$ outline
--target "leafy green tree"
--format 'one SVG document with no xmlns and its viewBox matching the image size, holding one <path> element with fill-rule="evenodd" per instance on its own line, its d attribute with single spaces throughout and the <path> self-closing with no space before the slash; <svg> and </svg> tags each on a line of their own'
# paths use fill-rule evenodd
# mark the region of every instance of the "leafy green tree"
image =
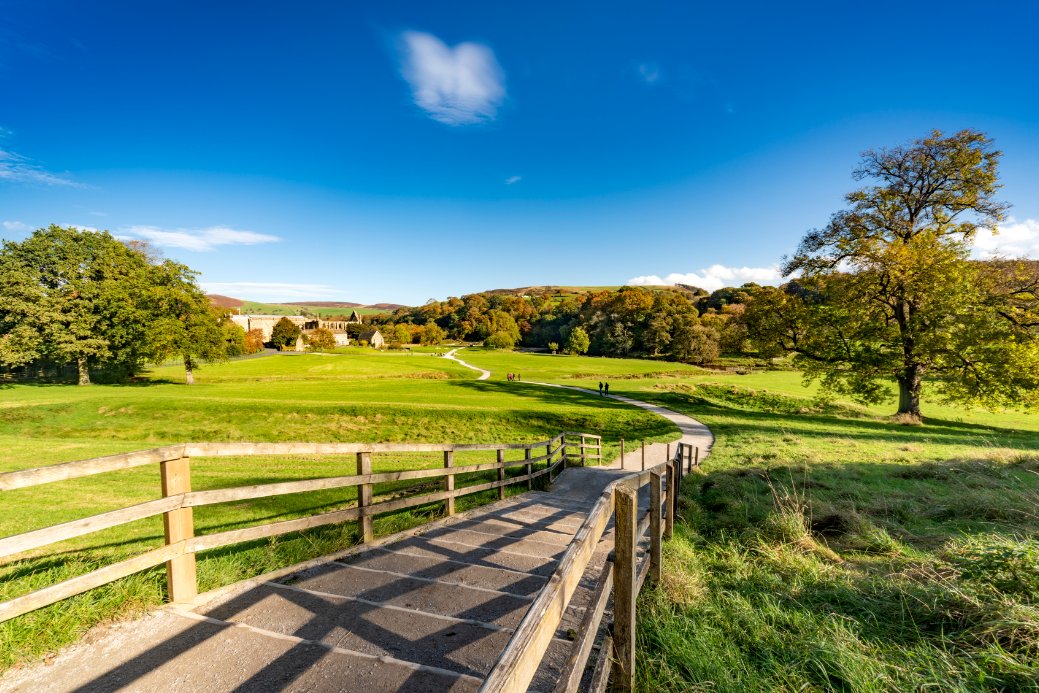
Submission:
<svg viewBox="0 0 1039 693">
<path fill-rule="evenodd" d="M 671 341 L 669 345 L 669 354 L 677 360 L 701 364 L 713 362 L 719 356 L 719 334 L 714 328 L 702 325 L 698 319 L 691 315 L 684 315 L 676 318 Z"/>
<path fill-rule="evenodd" d="M 277 349 L 284 349 L 295 345 L 297 340 L 301 335 L 301 329 L 292 321 L 285 317 L 283 317 L 272 327 L 271 342 Z"/>
<path fill-rule="evenodd" d="M 221 315 L 218 319 L 223 337 L 225 355 L 229 357 L 235 357 L 247 354 L 246 333 L 242 327 L 225 316 Z"/>
<path fill-rule="evenodd" d="M 578 326 L 572 329 L 566 341 L 564 349 L 567 353 L 574 354 L 583 354 L 587 352 L 590 346 L 590 340 L 588 334 L 583 328 Z"/>
<path fill-rule="evenodd" d="M 412 339 L 411 333 L 407 325 L 400 323 L 392 327 L 392 329 L 387 331 L 390 337 L 390 341 L 402 345 L 411 343 Z"/>
<path fill-rule="evenodd" d="M 308 346 L 315 351 L 333 351 L 336 347 L 335 335 L 332 331 L 325 328 L 316 328 L 305 336 Z"/>
<path fill-rule="evenodd" d="M 556 354 L 559 350 L 559 346 L 558 342 L 548 342 L 547 347 L 552 354 Z"/>
<path fill-rule="evenodd" d="M 20 243 L 4 242 L 0 257 L 0 364 L 21 365 L 39 360 L 76 364 L 81 385 L 90 384 L 90 366 L 102 366 L 128 376 L 140 368 L 147 354 L 150 315 L 140 297 L 147 294 L 150 281 L 150 265 L 145 255 L 119 242 L 106 232 L 88 232 L 53 225 L 37 231 Z"/>
<path fill-rule="evenodd" d="M 971 241 L 979 229 L 995 228 L 1008 206 L 996 200 L 999 153 L 985 134 L 967 129 L 948 137 L 937 131 L 906 146 L 865 152 L 855 178 L 873 183 L 847 194 L 848 208 L 835 214 L 826 228 L 807 233 L 794 257 L 785 263 L 784 272 L 803 275 L 785 291 L 763 290 L 748 304 L 746 322 L 754 342 L 767 353 L 778 349 L 792 351 L 807 380 L 819 380 L 828 391 L 850 395 L 866 403 L 888 399 L 887 383 L 893 380 L 898 386 L 898 414 L 919 420 L 922 383 L 925 375 L 946 400 L 993 406 L 1035 401 L 1039 385 L 1039 363 L 1034 324 L 1027 318 L 1036 302 L 1035 280 L 1026 272 L 996 272 L 968 259 Z"/>
<path fill-rule="evenodd" d="M 432 320 L 428 320 L 422 328 L 420 335 L 420 344 L 429 346 L 437 345 L 444 341 L 446 336 L 444 330 L 440 327 Z"/>
<path fill-rule="evenodd" d="M 199 362 L 224 359 L 227 354 L 226 334 L 221 324 L 221 317 L 212 310 L 209 299 L 196 283 L 196 273 L 183 264 L 167 260 L 151 268 L 152 282 L 148 296 L 152 319 L 150 323 L 150 354 L 156 361 L 177 356 L 183 358 L 186 385 L 194 385 L 194 370 Z"/>
</svg>

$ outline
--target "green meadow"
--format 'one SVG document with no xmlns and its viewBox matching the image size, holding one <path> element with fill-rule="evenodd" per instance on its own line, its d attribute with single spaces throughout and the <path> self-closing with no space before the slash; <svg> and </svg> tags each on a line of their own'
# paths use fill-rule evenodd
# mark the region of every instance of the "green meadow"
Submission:
<svg viewBox="0 0 1039 693">
<path fill-rule="evenodd" d="M 717 444 L 702 470 L 688 478 L 674 540 L 666 544 L 663 584 L 642 594 L 640 607 L 638 681 L 642 690 L 1024 690 L 1039 686 L 1039 416 L 1026 412 L 964 411 L 925 400 L 925 425 L 900 426 L 887 417 L 894 407 L 869 407 L 822 399 L 791 370 L 725 374 L 667 362 L 526 354 L 468 349 L 458 356 L 493 373 L 489 381 L 475 381 L 475 373 L 436 356 L 347 349 L 332 355 L 279 355 L 208 365 L 197 372 L 198 385 L 185 387 L 178 366 L 155 368 L 146 383 L 127 386 L 7 386 L 0 390 L 0 470 L 5 471 L 186 441 L 337 441 L 520 442 L 547 438 L 564 429 L 603 434 L 609 457 L 620 439 L 675 440 L 678 432 L 661 418 L 596 396 L 534 385 L 538 381 L 590 387 L 609 381 L 611 392 L 662 404 L 696 417 L 713 428 Z M 138 613 L 163 601 L 163 572 L 156 569 L 0 625 L 0 668 L 31 660 L 74 640 L 92 625 Z M 158 495 L 158 470 L 148 467 L 5 493 L 0 535 L 5 536 L 149 499 Z M 0 565 L 0 599 L 12 597 L 160 544 L 163 531 L 157 518 L 74 540 Z M 356 543 L 355 528 L 351 523 L 201 554 L 200 589 L 209 589 Z M 200 458 L 192 461 L 196 490 L 352 473 L 352 458 Z M 196 508 L 196 528 L 200 534 L 295 517 L 352 504 L 351 489 Z M 378 518 L 376 533 L 388 534 L 438 516 L 438 506 Z M 376 471 L 439 465 L 438 459 L 418 455 L 375 458 Z M 401 489 L 387 484 L 376 491 L 387 498 Z M 522 382 L 507 382 L 507 372 L 520 373 Z"/>
</svg>

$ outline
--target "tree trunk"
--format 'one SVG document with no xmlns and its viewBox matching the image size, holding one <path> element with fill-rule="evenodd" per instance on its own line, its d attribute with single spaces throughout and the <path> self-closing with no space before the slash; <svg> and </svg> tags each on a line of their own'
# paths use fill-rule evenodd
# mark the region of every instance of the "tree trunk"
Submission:
<svg viewBox="0 0 1039 693">
<path fill-rule="evenodd" d="M 920 401 L 921 379 L 919 366 L 914 365 L 906 368 L 905 372 L 897 379 L 899 390 L 899 406 L 897 414 L 912 418 L 918 421 L 922 419 L 920 408 Z"/>
<path fill-rule="evenodd" d="M 78 385 L 91 385 L 89 372 L 85 358 L 80 358 L 77 360 L 78 376 Z"/>
<path fill-rule="evenodd" d="M 186 383 L 188 385 L 194 385 L 193 364 L 190 355 L 185 355 L 184 360 Z"/>
</svg>

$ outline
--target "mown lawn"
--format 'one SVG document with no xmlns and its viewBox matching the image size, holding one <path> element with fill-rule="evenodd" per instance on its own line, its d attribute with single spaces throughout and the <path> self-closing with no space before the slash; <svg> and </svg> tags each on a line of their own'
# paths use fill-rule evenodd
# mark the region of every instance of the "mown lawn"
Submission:
<svg viewBox="0 0 1039 693">
<path fill-rule="evenodd" d="M 0 388 L 0 472 L 189 441 L 436 442 L 477 443 L 538 441 L 564 430 L 595 431 L 611 439 L 636 436 L 662 440 L 676 436 L 673 426 L 650 414 L 574 392 L 535 390 L 515 393 L 499 382 L 476 382 L 474 373 L 448 360 L 429 356 L 353 351 L 334 355 L 278 355 L 208 366 L 198 370 L 196 386 L 182 386 L 180 367 L 155 368 L 149 383 L 126 386 L 17 385 Z M 89 626 L 159 604 L 164 600 L 164 572 L 155 569 L 0 625 L 0 668 L 34 658 L 76 639 Z M 0 536 L 7 536 L 159 497 L 158 468 L 144 467 L 3 493 Z M 0 600 L 11 598 L 157 546 L 163 541 L 160 517 L 74 539 L 0 565 Z M 354 522 L 204 553 L 199 564 L 200 589 L 207 590 L 348 546 L 357 542 Z M 355 459 L 342 457 L 194 458 L 193 486 L 197 490 L 350 474 L 355 471 Z M 356 491 L 348 488 L 196 508 L 196 533 L 203 534 L 308 515 L 353 505 Z M 377 534 L 393 533 L 441 514 L 439 505 L 376 518 Z M 442 466 L 440 455 L 375 455 L 374 471 Z M 493 461 L 496 453 L 458 453 L 456 465 Z M 493 492 L 458 500 L 459 509 L 497 498 Z M 375 489 L 377 495 L 393 494 L 406 484 L 382 484 Z M 482 475 L 471 475 L 464 483 L 478 483 Z"/>
<path fill-rule="evenodd" d="M 697 417 L 711 427 L 718 439 L 703 472 L 688 478 L 675 539 L 665 545 L 665 572 L 661 589 L 644 591 L 640 604 L 638 682 L 644 691 L 714 691 L 1037 690 L 1039 681 L 1039 416 L 1026 412 L 997 413 L 961 410 L 928 402 L 923 426 L 900 426 L 886 417 L 894 407 L 861 407 L 842 402 L 820 402 L 794 372 L 723 374 L 698 371 L 676 377 L 641 364 L 624 373 L 621 361 L 473 352 L 464 357 L 473 364 L 521 371 L 525 378 L 592 386 L 611 376 L 611 391 L 653 401 Z M 574 363 L 569 373 L 559 364 Z"/>
</svg>

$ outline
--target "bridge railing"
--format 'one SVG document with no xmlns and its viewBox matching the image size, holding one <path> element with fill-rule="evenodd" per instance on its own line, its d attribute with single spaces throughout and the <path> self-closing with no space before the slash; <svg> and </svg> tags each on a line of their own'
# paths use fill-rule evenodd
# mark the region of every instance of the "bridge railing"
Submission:
<svg viewBox="0 0 1039 693">
<path fill-rule="evenodd" d="M 686 472 L 699 465 L 699 448 L 680 442 L 675 452 L 666 462 L 615 481 L 603 491 L 567 549 L 549 581 L 530 608 L 480 689 L 487 693 L 517 693 L 527 691 L 611 517 L 615 515 L 615 531 L 613 551 L 598 579 L 581 624 L 577 629 L 578 637 L 559 678 L 555 693 L 567 693 L 577 690 L 584 676 L 610 596 L 613 604 L 613 626 L 601 643 L 588 691 L 602 692 L 610 683 L 615 690 L 631 690 L 634 684 L 636 608 L 637 597 L 647 578 L 654 584 L 660 580 L 662 540 L 671 537 L 678 506 L 679 491 Z M 638 492 L 649 485 L 649 504 L 645 513 L 638 512 Z M 637 548 L 648 529 L 649 534 L 648 550 L 640 565 Z"/>
<path fill-rule="evenodd" d="M 181 444 L 0 474 L 0 505 L 3 493 L 44 484 L 149 465 L 158 465 L 162 497 L 147 502 L 0 539 L 0 561 L 59 542 L 159 515 L 163 516 L 164 542 L 160 547 L 61 582 L 0 603 L 0 623 L 135 573 L 165 564 L 169 600 L 175 602 L 191 601 L 197 594 L 196 553 L 203 551 L 307 529 L 350 521 L 358 522 L 361 543 L 373 541 L 372 519 L 376 515 L 443 501 L 445 514 L 453 515 L 456 498 L 497 488 L 499 499 L 504 499 L 506 486 L 525 483 L 531 490 L 534 479 L 546 475 L 550 482 L 563 466 L 594 458 L 585 451 L 596 445 L 601 459 L 601 437 L 566 431 L 541 442 L 513 444 L 490 444 L 208 443 Z M 356 455 L 356 474 L 350 475 L 207 490 L 192 491 L 192 457 L 277 456 L 287 455 Z M 202 506 L 312 491 L 356 487 L 356 506 L 314 515 L 215 533 L 196 536 L 193 509 Z M 373 456 L 388 453 L 442 453 L 443 468 L 373 472 Z M 373 486 L 380 483 L 443 478 L 443 490 L 373 503 Z M 487 463 L 455 465 L 456 452 L 493 452 L 496 460 Z M 496 480 L 455 488 L 457 475 L 496 471 Z M 506 459 L 508 452 L 523 451 L 523 458 Z M 524 467 L 520 474 L 508 476 L 507 469 Z M 536 471 L 534 465 L 544 462 L 545 467 Z"/>
</svg>

